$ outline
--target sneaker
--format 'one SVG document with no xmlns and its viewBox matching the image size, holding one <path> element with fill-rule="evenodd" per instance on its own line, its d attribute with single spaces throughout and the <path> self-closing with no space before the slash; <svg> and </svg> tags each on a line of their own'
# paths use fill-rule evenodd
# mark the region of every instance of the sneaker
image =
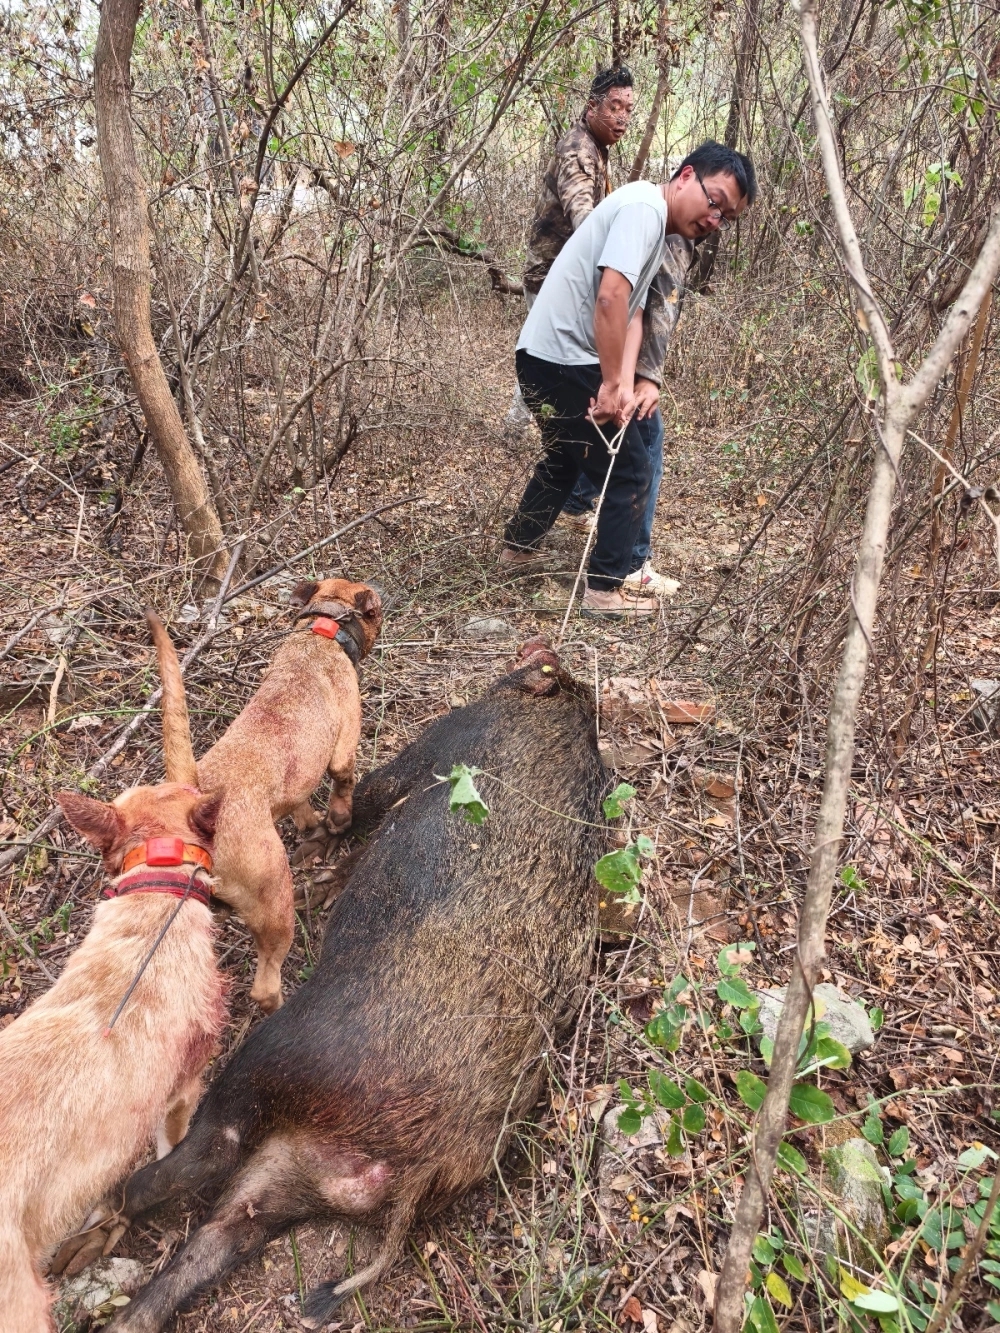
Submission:
<svg viewBox="0 0 1000 1333">
<path fill-rule="evenodd" d="M 659 611 L 659 601 L 654 597 L 641 594 L 637 595 L 624 587 L 607 591 L 588 588 L 584 592 L 581 604 L 581 614 L 588 617 L 620 620 L 631 617 L 642 618 L 653 616 Z"/>
<path fill-rule="evenodd" d="M 564 511 L 557 517 L 556 525 L 586 536 L 595 528 L 596 515 L 590 511 L 582 513 L 571 513 Z"/>
<path fill-rule="evenodd" d="M 635 593 L 668 597 L 672 596 L 680 588 L 680 582 L 668 576 L 662 575 L 655 570 L 648 560 L 640 569 L 630 574 L 623 582 L 624 587 Z"/>
<path fill-rule="evenodd" d="M 501 551 L 498 562 L 499 570 L 510 575 L 527 574 L 541 572 L 549 568 L 552 559 L 547 552 L 528 549 L 519 550 L 508 547 L 504 547 Z"/>
</svg>

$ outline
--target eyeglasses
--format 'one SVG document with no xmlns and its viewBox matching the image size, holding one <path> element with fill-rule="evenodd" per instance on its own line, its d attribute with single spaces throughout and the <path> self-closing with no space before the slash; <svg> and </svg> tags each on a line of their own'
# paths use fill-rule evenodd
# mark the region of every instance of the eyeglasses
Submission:
<svg viewBox="0 0 1000 1333">
<path fill-rule="evenodd" d="M 732 225 L 734 219 L 726 217 L 723 213 L 722 208 L 711 196 L 708 192 L 700 175 L 695 173 L 696 177 L 709 205 L 709 216 L 714 215 L 718 219 L 719 229 L 722 230 Z"/>
</svg>

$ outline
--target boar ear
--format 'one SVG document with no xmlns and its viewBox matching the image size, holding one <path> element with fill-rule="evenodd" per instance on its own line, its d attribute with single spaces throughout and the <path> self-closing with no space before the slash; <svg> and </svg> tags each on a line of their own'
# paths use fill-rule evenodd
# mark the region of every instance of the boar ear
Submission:
<svg viewBox="0 0 1000 1333">
<path fill-rule="evenodd" d="M 108 852 L 117 838 L 124 830 L 124 822 L 114 806 L 74 792 L 63 791 L 57 794 L 57 799 L 67 820 L 78 833 L 104 853 Z"/>
<path fill-rule="evenodd" d="M 222 802 L 222 794 L 208 796 L 199 801 L 190 812 L 189 819 L 192 827 L 206 839 L 211 840 L 215 834 L 218 817 Z"/>
<path fill-rule="evenodd" d="M 355 608 L 366 618 L 371 618 L 382 612 L 382 604 L 378 593 L 370 588 L 365 588 L 355 596 L 354 602 Z"/>
<path fill-rule="evenodd" d="M 289 599 L 291 607 L 306 606 L 315 595 L 319 588 L 319 584 L 314 581 L 303 581 L 294 588 Z"/>
</svg>

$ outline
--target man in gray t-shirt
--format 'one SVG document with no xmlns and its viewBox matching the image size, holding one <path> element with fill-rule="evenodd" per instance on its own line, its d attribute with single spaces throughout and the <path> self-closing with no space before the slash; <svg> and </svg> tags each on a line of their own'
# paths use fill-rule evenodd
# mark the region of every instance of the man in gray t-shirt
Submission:
<svg viewBox="0 0 1000 1333">
<path fill-rule="evenodd" d="M 628 321 L 644 308 L 647 290 L 660 265 L 664 246 L 667 209 L 662 192 L 650 182 L 634 182 L 615 191 L 602 201 L 563 247 L 552 266 L 522 328 L 516 347 L 542 360 L 564 365 L 591 365 L 600 360 L 594 333 L 595 310 L 603 273 L 609 269 L 626 278 L 630 288 L 627 297 Z"/>
<path fill-rule="evenodd" d="M 517 343 L 516 362 L 520 388 L 539 425 L 545 451 L 504 534 L 501 569 L 513 573 L 537 570 L 546 562 L 536 549 L 583 471 L 597 487 L 606 484 L 582 607 L 584 614 L 621 618 L 626 613 L 651 616 L 657 608 L 655 599 L 627 595 L 622 589 L 648 502 L 652 469 L 649 454 L 633 415 L 636 403 L 635 372 L 642 336 L 642 312 L 650 284 L 660 268 L 667 230 L 691 240 L 706 236 L 741 214 L 756 192 L 752 167 L 740 154 L 723 172 L 704 176 L 688 163 L 665 185 L 634 182 L 609 195 L 584 221 L 558 254 L 527 317 Z M 607 444 L 622 430 L 622 440 L 609 476 Z"/>
</svg>

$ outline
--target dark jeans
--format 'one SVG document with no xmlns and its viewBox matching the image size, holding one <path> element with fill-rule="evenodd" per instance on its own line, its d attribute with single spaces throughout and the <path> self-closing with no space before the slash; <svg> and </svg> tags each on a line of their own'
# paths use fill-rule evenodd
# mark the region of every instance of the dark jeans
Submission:
<svg viewBox="0 0 1000 1333">
<path fill-rule="evenodd" d="M 545 362 L 520 349 L 516 354 L 517 374 L 523 397 L 538 421 L 545 451 L 503 536 L 508 546 L 525 549 L 536 547 L 562 509 L 581 472 L 601 490 L 610 458 L 599 433 L 586 416 L 591 398 L 596 396 L 602 378 L 599 365 L 565 366 Z M 649 450 L 635 420 L 627 426 L 609 479 L 588 571 L 588 586 L 598 590 L 615 590 L 631 571 L 632 554 L 647 507 L 651 477 Z M 619 430 L 612 422 L 601 428 L 609 441 Z"/>
<path fill-rule="evenodd" d="M 639 535 L 633 549 L 630 573 L 642 568 L 650 557 L 653 525 L 663 469 L 663 448 L 664 432 L 662 416 L 658 407 L 649 417 L 637 422 L 637 426 L 645 441 L 650 455 L 651 479 L 649 498 Z M 582 474 L 564 507 L 564 512 L 571 514 L 590 513 L 601 490 Z"/>
</svg>

